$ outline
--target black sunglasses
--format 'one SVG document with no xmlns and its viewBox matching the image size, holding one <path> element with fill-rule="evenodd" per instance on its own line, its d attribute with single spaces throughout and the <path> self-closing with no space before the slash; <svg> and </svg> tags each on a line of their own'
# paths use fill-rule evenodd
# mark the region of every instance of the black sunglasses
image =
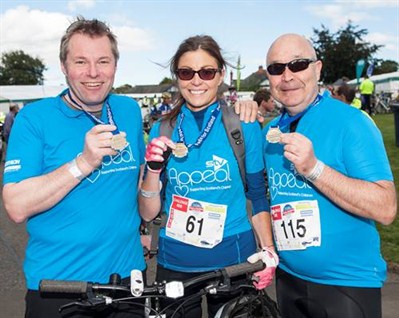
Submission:
<svg viewBox="0 0 399 318">
<path fill-rule="evenodd" d="M 194 76 L 197 73 L 202 80 L 213 80 L 215 77 L 216 73 L 220 72 L 220 69 L 205 68 L 197 71 L 191 70 L 193 69 L 181 68 L 183 69 L 178 69 L 174 72 L 180 80 L 185 80 L 183 81 L 191 80 Z"/>
<path fill-rule="evenodd" d="M 286 66 L 291 71 L 295 73 L 298 72 L 302 71 L 308 68 L 310 64 L 316 62 L 316 60 L 306 59 L 296 59 L 286 63 L 278 63 L 270 64 L 267 68 L 268 73 L 271 75 L 280 75 L 284 73 Z"/>
</svg>

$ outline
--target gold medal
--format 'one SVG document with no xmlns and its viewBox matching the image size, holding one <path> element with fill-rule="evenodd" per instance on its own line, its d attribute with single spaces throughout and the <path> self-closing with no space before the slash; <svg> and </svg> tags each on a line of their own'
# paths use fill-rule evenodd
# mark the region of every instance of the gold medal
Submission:
<svg viewBox="0 0 399 318">
<path fill-rule="evenodd" d="M 172 152 L 174 156 L 178 158 L 182 158 L 184 157 L 188 154 L 188 150 L 187 146 L 183 143 L 179 142 L 181 143 L 176 143 L 176 147 Z"/>
<path fill-rule="evenodd" d="M 128 144 L 126 140 L 125 136 L 120 133 L 113 136 L 111 140 L 111 148 L 117 151 L 120 151 L 124 149 Z"/>
<path fill-rule="evenodd" d="M 280 141 L 282 132 L 280 131 L 279 127 L 270 127 L 266 135 L 266 140 L 271 143 L 277 143 Z"/>
</svg>

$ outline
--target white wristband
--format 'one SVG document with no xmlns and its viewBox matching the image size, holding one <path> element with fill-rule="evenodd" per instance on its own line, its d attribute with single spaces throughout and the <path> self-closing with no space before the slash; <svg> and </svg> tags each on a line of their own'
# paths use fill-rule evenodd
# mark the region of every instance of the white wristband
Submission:
<svg viewBox="0 0 399 318">
<path fill-rule="evenodd" d="M 150 198 L 158 196 L 160 193 L 160 191 L 147 191 L 140 188 L 139 191 L 141 195 L 142 196 L 146 198 Z"/>
<path fill-rule="evenodd" d="M 68 171 L 72 174 L 72 176 L 81 181 L 85 178 L 85 176 L 78 166 L 76 160 L 77 159 L 74 159 L 68 163 L 69 167 Z"/>
<path fill-rule="evenodd" d="M 325 165 L 322 161 L 319 160 L 318 159 L 316 164 L 310 173 L 306 176 L 304 177 L 308 180 L 312 182 L 316 181 L 321 175 L 324 169 Z"/>
</svg>

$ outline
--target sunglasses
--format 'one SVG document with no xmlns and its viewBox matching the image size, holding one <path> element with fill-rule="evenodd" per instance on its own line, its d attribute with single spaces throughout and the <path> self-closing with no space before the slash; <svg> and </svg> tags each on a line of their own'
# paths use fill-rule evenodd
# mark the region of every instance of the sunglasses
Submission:
<svg viewBox="0 0 399 318">
<path fill-rule="evenodd" d="M 268 73 L 271 75 L 280 75 L 284 73 L 286 66 L 292 72 L 296 73 L 304 70 L 308 68 L 310 64 L 316 62 L 315 60 L 307 59 L 296 59 L 286 63 L 278 63 L 270 64 L 267 68 Z"/>
<path fill-rule="evenodd" d="M 206 68 L 195 71 L 191 69 L 181 68 L 183 69 L 178 69 L 174 72 L 180 80 L 182 80 L 187 81 L 192 79 L 196 73 L 197 73 L 202 80 L 213 80 L 215 77 L 216 73 L 220 72 L 222 70 L 218 69 Z"/>
</svg>

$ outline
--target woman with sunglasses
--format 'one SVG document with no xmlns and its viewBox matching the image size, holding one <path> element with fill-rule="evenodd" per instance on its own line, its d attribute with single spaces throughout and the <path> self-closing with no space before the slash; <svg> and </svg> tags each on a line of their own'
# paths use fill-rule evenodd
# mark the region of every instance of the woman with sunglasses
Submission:
<svg viewBox="0 0 399 318">
<path fill-rule="evenodd" d="M 141 216 L 146 220 L 151 220 L 159 213 L 162 204 L 167 216 L 167 223 L 160 233 L 157 275 L 157 281 L 184 280 L 225 266 L 245 262 L 249 256 L 251 262 L 261 259 L 269 266 L 257 274 L 260 279 L 256 286 L 261 289 L 270 284 L 279 260 L 273 248 L 268 202 L 265 196 L 265 186 L 263 178 L 264 168 L 260 144 L 261 132 L 258 123 L 242 123 L 246 152 L 246 178 L 248 186 L 247 196 L 252 202 L 252 220 L 262 252 L 256 253 L 257 247 L 255 236 L 252 230 L 246 210 L 246 194 L 240 175 L 239 168 L 222 122 L 221 104 L 218 95 L 218 88 L 223 82 L 226 64 L 219 47 L 212 37 L 204 35 L 191 37 L 182 42 L 170 63 L 170 69 L 177 82 L 179 96 L 172 111 L 162 119 L 174 127 L 171 139 L 160 135 L 160 122 L 155 124 L 150 133 L 150 142 L 147 148 L 146 157 L 148 168 L 140 190 L 139 200 Z M 201 317 L 201 297 L 196 297 L 184 305 L 184 317 Z M 214 295 L 208 296 L 208 309 L 209 317 L 213 317 L 219 307 L 234 295 L 224 296 Z M 160 172 L 165 169 L 166 180 L 164 197 L 160 197 Z"/>
</svg>

